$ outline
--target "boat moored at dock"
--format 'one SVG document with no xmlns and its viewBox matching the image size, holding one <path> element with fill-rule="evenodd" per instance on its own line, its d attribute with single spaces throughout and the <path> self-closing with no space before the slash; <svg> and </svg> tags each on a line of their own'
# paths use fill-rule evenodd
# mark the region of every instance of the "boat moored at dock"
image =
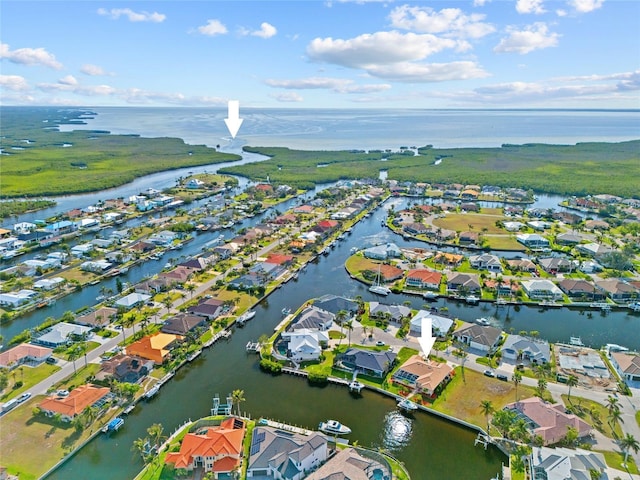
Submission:
<svg viewBox="0 0 640 480">
<path fill-rule="evenodd" d="M 351 429 L 345 425 L 342 424 L 336 420 L 329 419 L 325 422 L 321 422 L 318 427 L 320 431 L 327 434 L 336 435 L 346 435 L 351 433 Z"/>
</svg>

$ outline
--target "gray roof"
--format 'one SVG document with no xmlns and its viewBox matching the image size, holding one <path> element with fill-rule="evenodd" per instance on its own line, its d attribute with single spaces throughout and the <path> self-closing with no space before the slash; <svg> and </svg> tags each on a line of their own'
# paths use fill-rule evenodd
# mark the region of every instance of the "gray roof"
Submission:
<svg viewBox="0 0 640 480">
<path fill-rule="evenodd" d="M 331 312 L 328 312 L 314 306 L 310 306 L 301 312 L 294 321 L 291 326 L 291 330 L 308 329 L 318 329 L 323 330 L 325 325 L 332 323 L 335 317 Z"/>
<path fill-rule="evenodd" d="M 409 317 L 411 313 L 411 309 L 409 307 L 402 305 L 392 305 L 384 304 L 377 302 L 373 301 L 369 302 L 370 308 L 370 315 L 376 316 L 377 315 L 381 315 L 385 313 L 389 313 L 394 320 L 398 320 L 404 317 Z"/>
<path fill-rule="evenodd" d="M 491 347 L 495 344 L 502 332 L 500 329 L 493 327 L 474 324 L 466 324 L 454 332 L 454 336 L 468 336 L 473 342 Z"/>
<path fill-rule="evenodd" d="M 383 372 L 387 371 L 390 365 L 392 365 L 396 357 L 396 353 L 387 350 L 383 351 L 363 350 L 356 348 L 349 348 L 341 357 L 342 361 L 347 361 L 359 368 L 365 369 L 373 371 Z"/>
<path fill-rule="evenodd" d="M 275 468 L 284 473 L 290 466 L 289 458 L 301 461 L 326 442 L 323 436 L 317 433 L 307 436 L 270 427 L 258 426 L 253 430 L 252 445 L 249 460 L 248 469 L 265 469 L 270 466 Z"/>
<path fill-rule="evenodd" d="M 522 351 L 527 353 L 531 359 L 544 359 L 549 362 L 550 358 L 550 347 L 548 342 L 543 340 L 534 340 L 523 337 L 519 335 L 509 335 L 502 346 L 502 350 L 511 350 L 517 352 Z"/>
<path fill-rule="evenodd" d="M 358 310 L 358 303 L 354 300 L 345 297 L 328 294 L 315 300 L 313 305 L 324 310 L 336 314 L 340 311 L 343 310 L 354 313 Z"/>
</svg>

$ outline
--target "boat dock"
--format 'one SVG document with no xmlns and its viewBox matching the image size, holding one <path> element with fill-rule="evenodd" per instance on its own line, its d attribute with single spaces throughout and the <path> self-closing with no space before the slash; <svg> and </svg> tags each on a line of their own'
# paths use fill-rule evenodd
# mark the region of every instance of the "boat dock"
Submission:
<svg viewBox="0 0 640 480">
<path fill-rule="evenodd" d="M 258 353 L 260 350 L 261 345 L 260 344 L 259 342 L 253 342 L 249 341 L 246 345 L 246 351 L 249 352 L 254 352 Z"/>
<path fill-rule="evenodd" d="M 280 430 L 292 432 L 307 436 L 313 434 L 314 432 L 310 430 L 300 427 L 294 426 L 287 424 L 263 418 L 258 420 L 258 425 L 269 426 Z"/>
<path fill-rule="evenodd" d="M 221 403 L 219 395 L 215 394 L 213 401 L 213 407 L 211 410 L 211 415 L 230 415 L 232 410 L 233 404 L 233 398 L 231 394 L 228 395 L 226 399 L 226 403 Z"/>
<path fill-rule="evenodd" d="M 118 431 L 124 424 L 124 420 L 120 417 L 115 417 L 117 418 L 112 419 L 108 424 L 103 427 L 102 431 L 105 433 L 109 433 Z"/>
</svg>

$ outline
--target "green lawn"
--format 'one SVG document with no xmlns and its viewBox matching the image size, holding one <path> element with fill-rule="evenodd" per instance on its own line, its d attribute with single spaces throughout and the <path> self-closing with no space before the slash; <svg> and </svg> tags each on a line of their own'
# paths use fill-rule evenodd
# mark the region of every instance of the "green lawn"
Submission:
<svg viewBox="0 0 640 480">
<path fill-rule="evenodd" d="M 567 394 L 562 396 L 563 401 L 566 406 L 571 406 L 574 413 L 609 438 L 621 438 L 623 435 L 619 422 L 615 422 L 613 431 L 608 421 L 608 411 L 606 407 L 600 403 L 572 395 L 569 401 Z"/>
<path fill-rule="evenodd" d="M 44 363 L 36 367 L 30 367 L 24 366 L 14 369 L 9 375 L 9 385 L 0 398 L 0 401 L 5 402 L 17 396 L 47 378 L 54 373 L 61 369 L 59 366 Z M 13 383 L 21 380 L 23 383 L 22 387 L 16 389 L 12 389 Z"/>
<path fill-rule="evenodd" d="M 624 471 L 625 469 L 623 466 L 624 456 L 625 455 L 619 452 L 602 451 L 597 451 L 603 454 L 606 462 L 608 466 L 616 469 Z M 627 470 L 632 474 L 640 474 L 638 467 L 630 455 L 627 460 Z"/>
</svg>

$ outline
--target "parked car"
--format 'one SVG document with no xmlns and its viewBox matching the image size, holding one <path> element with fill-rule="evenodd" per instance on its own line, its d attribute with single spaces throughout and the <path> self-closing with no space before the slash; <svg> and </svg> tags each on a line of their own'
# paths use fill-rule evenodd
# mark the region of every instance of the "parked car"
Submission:
<svg viewBox="0 0 640 480">
<path fill-rule="evenodd" d="M 18 403 L 22 403 L 28 400 L 32 395 L 30 392 L 25 392 L 18 397 Z"/>
<path fill-rule="evenodd" d="M 381 347 L 386 345 L 384 341 L 379 340 L 376 342 L 376 346 L 377 346 Z"/>
<path fill-rule="evenodd" d="M 54 357 L 49 357 L 44 361 L 48 364 L 50 364 L 52 365 L 57 363 L 57 359 Z"/>
<path fill-rule="evenodd" d="M 493 371 L 491 370 L 486 370 L 482 373 L 486 376 L 489 377 L 495 377 L 495 375 Z"/>
<path fill-rule="evenodd" d="M 497 374 L 496 377 L 498 380 L 507 381 L 508 381 L 508 376 L 504 374 Z"/>
</svg>

